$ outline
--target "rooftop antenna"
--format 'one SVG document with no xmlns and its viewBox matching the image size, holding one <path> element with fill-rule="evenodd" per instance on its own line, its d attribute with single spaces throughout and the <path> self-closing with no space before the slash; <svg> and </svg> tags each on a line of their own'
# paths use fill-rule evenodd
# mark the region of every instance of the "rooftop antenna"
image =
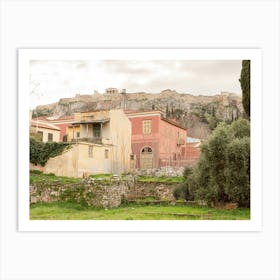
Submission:
<svg viewBox="0 0 280 280">
<path fill-rule="evenodd" d="M 122 103 L 121 107 L 124 111 L 126 108 L 126 102 L 125 104 L 126 98 L 126 89 L 122 89 L 121 93 L 122 95 Z"/>
</svg>

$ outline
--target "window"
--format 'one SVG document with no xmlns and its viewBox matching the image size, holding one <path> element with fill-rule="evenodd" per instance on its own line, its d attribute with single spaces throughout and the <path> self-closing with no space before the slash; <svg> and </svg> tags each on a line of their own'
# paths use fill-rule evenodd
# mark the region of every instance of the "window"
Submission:
<svg viewBox="0 0 280 280">
<path fill-rule="evenodd" d="M 109 157 L 109 150 L 107 149 L 105 149 L 105 159 L 108 159 Z"/>
<path fill-rule="evenodd" d="M 93 126 L 93 137 L 96 138 L 100 138 L 101 136 L 101 125 L 98 123 L 94 123 Z"/>
<path fill-rule="evenodd" d="M 141 152 L 142 153 L 152 153 L 152 149 L 149 147 L 144 147 Z"/>
<path fill-rule="evenodd" d="M 77 138 L 81 137 L 80 136 L 80 132 L 77 132 L 76 135 Z"/>
<path fill-rule="evenodd" d="M 48 133 L 48 142 L 52 142 L 53 140 L 53 134 L 52 133 Z"/>
<path fill-rule="evenodd" d="M 143 120 L 142 124 L 142 128 L 143 134 L 147 134 L 151 133 L 151 120 Z"/>
<path fill-rule="evenodd" d="M 88 157 L 93 157 L 93 146 L 89 146 L 88 149 Z"/>
<path fill-rule="evenodd" d="M 39 140 L 42 141 L 43 141 L 43 131 L 39 131 L 37 132 Z"/>
</svg>

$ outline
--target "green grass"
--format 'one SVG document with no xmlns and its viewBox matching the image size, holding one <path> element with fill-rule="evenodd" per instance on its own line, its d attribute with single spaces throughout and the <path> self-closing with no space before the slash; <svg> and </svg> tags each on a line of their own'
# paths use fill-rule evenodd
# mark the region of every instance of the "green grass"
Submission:
<svg viewBox="0 0 280 280">
<path fill-rule="evenodd" d="M 184 180 L 184 178 L 180 176 L 172 177 L 163 177 L 165 176 L 160 177 L 144 176 L 139 176 L 137 180 L 139 182 L 150 182 L 167 183 L 182 183 Z"/>
<path fill-rule="evenodd" d="M 231 210 L 223 210 L 200 206 L 180 206 L 178 205 L 174 206 L 170 205 L 166 206 L 158 205 L 160 206 L 145 206 L 134 204 L 126 205 L 111 209 L 100 209 L 84 206 L 74 203 L 69 203 L 58 202 L 54 203 L 40 203 L 30 206 L 30 219 L 35 220 L 210 220 L 246 220 L 250 219 L 250 209 L 244 209 L 240 208 Z"/>
<path fill-rule="evenodd" d="M 106 174 L 99 174 L 91 175 L 88 177 L 92 178 L 101 179 L 99 178 L 106 179 L 111 179 L 112 175 L 113 174 L 109 174 L 105 173 Z"/>
<path fill-rule="evenodd" d="M 199 220 L 207 219 L 216 220 L 243 220 L 250 219 L 250 209 L 244 209 L 240 208 L 231 210 L 227 210 L 215 209 L 203 206 L 185 205 L 177 205 L 173 206 L 168 204 L 168 202 L 158 205 L 145 205 L 145 202 L 152 202 L 156 197 L 147 197 L 143 198 L 138 198 L 136 203 L 124 205 L 117 208 L 107 210 L 84 206 L 76 203 L 64 202 L 48 203 L 40 203 L 30 206 L 30 219 L 37 220 Z M 43 174 L 39 171 L 30 171 L 30 183 L 43 183 L 42 186 L 54 182 L 63 185 L 81 182 L 81 178 L 75 178 L 59 176 L 55 176 L 54 174 Z M 170 184 L 183 182 L 183 177 L 156 177 L 142 176 L 137 178 L 139 182 L 154 182 Z M 92 175 L 93 178 L 104 178 L 104 182 L 110 180 L 112 174 L 98 174 L 96 175 Z"/>
<path fill-rule="evenodd" d="M 58 182 L 62 184 L 66 184 L 75 183 L 81 182 L 81 178 L 77 178 L 60 176 L 56 176 L 56 175 L 52 173 L 46 174 L 44 174 L 39 171 L 39 172 L 36 170 L 31 170 L 30 173 L 30 184 L 43 182 L 47 182 L 49 183 L 54 182 Z"/>
<path fill-rule="evenodd" d="M 30 183 L 49 182 L 59 182 L 67 184 L 70 183 L 76 183 L 81 181 L 83 179 L 79 178 L 67 177 L 61 176 L 57 176 L 53 173 L 45 174 L 37 170 L 31 170 L 30 173 Z M 165 184 L 182 183 L 184 180 L 184 178 L 180 176 L 174 177 L 163 177 L 165 176 L 160 177 L 144 176 L 140 176 L 136 178 L 138 182 L 157 183 L 167 183 Z M 105 182 L 110 181 L 113 175 L 111 174 L 98 174 L 94 175 L 91 175 L 88 177 L 98 179 L 103 179 Z M 123 179 L 127 179 L 127 175 L 121 175 L 122 180 Z"/>
</svg>

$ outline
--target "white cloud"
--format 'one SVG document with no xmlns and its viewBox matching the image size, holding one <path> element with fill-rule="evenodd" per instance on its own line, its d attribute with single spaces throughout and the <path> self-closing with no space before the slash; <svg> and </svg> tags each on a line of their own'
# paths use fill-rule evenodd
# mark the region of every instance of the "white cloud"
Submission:
<svg viewBox="0 0 280 280">
<path fill-rule="evenodd" d="M 55 102 L 62 98 L 73 96 L 78 93 L 83 94 L 92 94 L 96 89 L 102 94 L 107 87 L 126 88 L 128 92 L 135 92 L 142 91 L 155 93 L 170 88 L 182 93 L 202 94 L 206 95 L 217 94 L 224 90 L 241 94 L 240 84 L 238 80 L 240 75 L 241 67 L 241 61 L 226 60 L 226 61 L 192 61 L 176 60 L 172 61 L 168 60 L 153 60 L 149 61 L 141 60 L 121 60 L 85 61 L 81 60 L 65 61 L 31 61 L 30 66 L 30 104 L 32 108 L 40 104 L 45 104 Z"/>
</svg>

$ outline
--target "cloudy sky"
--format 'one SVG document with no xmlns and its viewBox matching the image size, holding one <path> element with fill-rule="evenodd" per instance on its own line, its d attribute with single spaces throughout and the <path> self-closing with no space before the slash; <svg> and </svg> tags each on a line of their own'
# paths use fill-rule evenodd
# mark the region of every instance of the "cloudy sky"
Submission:
<svg viewBox="0 0 280 280">
<path fill-rule="evenodd" d="M 129 92 L 140 92 L 157 93 L 165 89 L 170 89 L 175 90 L 180 93 L 191 93 L 195 95 L 211 95 L 218 94 L 222 91 L 233 92 L 241 95 L 241 88 L 238 80 L 240 76 L 241 68 L 241 61 L 237 60 L 205 60 L 201 61 L 179 60 L 105 60 L 95 61 L 75 60 L 62 61 L 39 60 L 30 62 L 30 107 L 32 109 L 38 105 L 56 102 L 61 98 L 71 97 L 77 94 L 93 94 L 95 90 L 102 94 L 107 87 L 114 87 L 120 89 L 125 89 Z"/>
</svg>

